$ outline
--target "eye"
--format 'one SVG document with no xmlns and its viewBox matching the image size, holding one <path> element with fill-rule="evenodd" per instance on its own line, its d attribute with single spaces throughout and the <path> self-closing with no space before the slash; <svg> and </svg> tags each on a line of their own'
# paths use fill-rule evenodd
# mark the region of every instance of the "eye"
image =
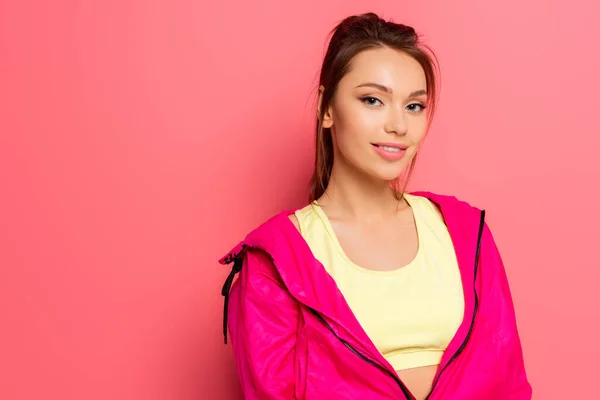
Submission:
<svg viewBox="0 0 600 400">
<path fill-rule="evenodd" d="M 407 106 L 407 109 L 411 112 L 415 113 L 419 113 L 426 109 L 426 106 L 420 103 L 412 103 Z"/>
<path fill-rule="evenodd" d="M 379 102 L 382 106 L 383 104 L 380 100 L 375 97 L 370 96 L 366 96 L 359 99 L 366 104 L 370 106 L 377 106 L 377 102 Z"/>
</svg>

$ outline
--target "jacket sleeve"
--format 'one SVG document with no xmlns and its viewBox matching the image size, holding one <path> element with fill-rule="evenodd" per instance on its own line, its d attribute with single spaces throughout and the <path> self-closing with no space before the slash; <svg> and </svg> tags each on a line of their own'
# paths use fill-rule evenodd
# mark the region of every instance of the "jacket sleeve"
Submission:
<svg viewBox="0 0 600 400">
<path fill-rule="evenodd" d="M 229 307 L 229 326 L 231 341 L 239 379 L 245 400 L 264 400 L 295 399 L 295 359 L 296 337 L 298 329 L 299 307 L 297 301 L 289 294 L 273 264 L 269 255 L 257 249 L 249 249 L 245 252 L 243 265 L 238 278 L 232 286 Z"/>
<path fill-rule="evenodd" d="M 492 311 L 494 320 L 491 321 L 500 338 L 504 344 L 504 351 L 508 365 L 504 366 L 506 372 L 510 400 L 530 400 L 532 396 L 532 388 L 528 380 L 525 368 L 522 347 L 517 326 L 516 315 L 508 280 L 501 256 L 487 223 L 484 227 L 483 236 L 484 249 L 488 250 L 488 254 L 482 254 L 485 260 L 485 267 L 491 278 L 487 289 L 489 297 L 494 299 L 494 304 L 498 306 Z"/>
</svg>

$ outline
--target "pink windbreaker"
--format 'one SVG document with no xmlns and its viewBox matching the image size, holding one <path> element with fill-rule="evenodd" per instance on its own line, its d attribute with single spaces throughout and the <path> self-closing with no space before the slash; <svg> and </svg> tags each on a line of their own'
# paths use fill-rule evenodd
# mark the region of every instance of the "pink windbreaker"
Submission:
<svg viewBox="0 0 600 400">
<path fill-rule="evenodd" d="M 257 400 L 302 399 L 415 399 L 395 371 L 376 348 L 358 322 L 332 278 L 315 258 L 307 244 L 288 217 L 294 210 L 287 210 L 273 217 L 252 232 L 219 262 L 234 264 L 222 290 L 225 297 L 224 331 L 226 343 L 228 326 L 240 381 L 246 399 Z M 444 354 L 428 400 L 530 400 L 533 393 L 527 379 L 509 286 L 501 258 L 484 218 L 486 213 L 452 197 L 423 192 L 412 193 L 425 196 L 440 207 L 455 247 L 461 273 L 465 299 L 464 319 Z"/>
</svg>

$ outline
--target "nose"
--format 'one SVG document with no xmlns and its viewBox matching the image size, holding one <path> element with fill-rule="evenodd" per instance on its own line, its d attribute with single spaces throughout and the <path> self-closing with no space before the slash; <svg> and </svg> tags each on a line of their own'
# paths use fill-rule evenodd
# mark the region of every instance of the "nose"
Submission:
<svg viewBox="0 0 600 400">
<path fill-rule="evenodd" d="M 390 109 L 387 116 L 386 122 L 384 128 L 386 133 L 400 135 L 404 135 L 407 133 L 408 125 L 407 127 L 406 113 L 403 112 L 403 110 Z"/>
</svg>

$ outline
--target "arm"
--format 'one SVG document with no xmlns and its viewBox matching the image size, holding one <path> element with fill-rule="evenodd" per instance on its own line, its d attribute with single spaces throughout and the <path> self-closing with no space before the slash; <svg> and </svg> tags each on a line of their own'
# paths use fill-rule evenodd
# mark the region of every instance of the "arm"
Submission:
<svg viewBox="0 0 600 400">
<path fill-rule="evenodd" d="M 482 239 L 486 249 L 489 253 L 485 255 L 485 268 L 490 277 L 488 290 L 489 300 L 495 306 L 492 312 L 494 316 L 494 326 L 505 347 L 502 349 L 506 356 L 507 363 L 504 367 L 507 372 L 507 384 L 509 388 L 510 400 L 530 400 L 532 396 L 532 389 L 526 374 L 522 348 L 516 321 L 516 316 L 508 280 L 502 259 L 489 228 L 486 223 Z"/>
<path fill-rule="evenodd" d="M 274 400 L 295 398 L 295 351 L 299 312 L 297 303 L 284 286 L 269 256 L 260 250 L 249 249 L 246 253 L 242 269 L 238 278 L 232 286 L 229 308 L 229 326 L 233 351 L 239 377 L 245 400 Z"/>
</svg>

